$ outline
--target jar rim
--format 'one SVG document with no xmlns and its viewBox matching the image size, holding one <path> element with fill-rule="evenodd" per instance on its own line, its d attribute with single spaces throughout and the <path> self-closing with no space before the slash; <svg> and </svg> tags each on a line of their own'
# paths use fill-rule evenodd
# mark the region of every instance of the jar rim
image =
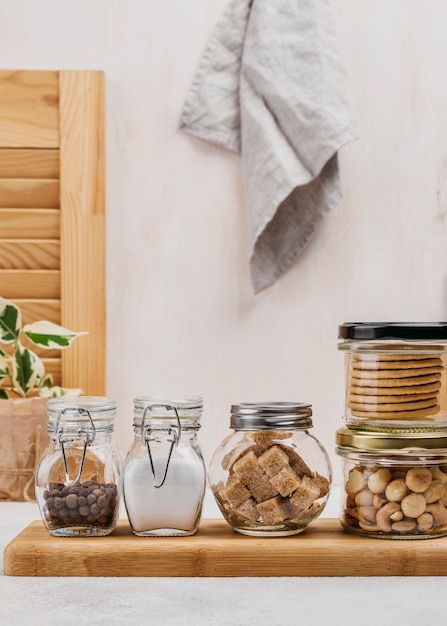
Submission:
<svg viewBox="0 0 447 626">
<path fill-rule="evenodd" d="M 337 453 L 350 450 L 361 451 L 400 451 L 404 452 L 417 451 L 431 451 L 447 449 L 447 428 L 436 431 L 419 432 L 403 431 L 396 432 L 357 430 L 355 431 L 344 427 L 336 431 Z"/>
<path fill-rule="evenodd" d="M 313 427 L 312 414 L 312 408 L 310 404 L 299 402 L 292 402 L 274 401 L 272 402 L 244 402 L 237 404 L 231 406 L 231 412 L 230 427 L 235 431 L 268 430 L 305 429 Z"/>
<path fill-rule="evenodd" d="M 50 422 L 56 421 L 61 412 L 64 411 L 64 421 L 73 422 L 84 422 L 89 421 L 88 413 L 95 420 L 110 420 L 115 417 L 117 409 L 117 402 L 111 398 L 100 396 L 67 396 L 69 395 L 48 400 L 47 407 L 47 413 Z"/>
<path fill-rule="evenodd" d="M 199 422 L 203 409 L 203 399 L 199 396 L 189 396 L 182 398 L 171 396 L 157 396 L 139 396 L 134 399 L 134 418 L 133 423 L 134 427 L 139 428 L 143 425 L 143 420 L 159 421 L 167 423 L 175 423 L 177 420 L 177 415 L 181 423 L 187 422 L 192 427 Z"/>
</svg>

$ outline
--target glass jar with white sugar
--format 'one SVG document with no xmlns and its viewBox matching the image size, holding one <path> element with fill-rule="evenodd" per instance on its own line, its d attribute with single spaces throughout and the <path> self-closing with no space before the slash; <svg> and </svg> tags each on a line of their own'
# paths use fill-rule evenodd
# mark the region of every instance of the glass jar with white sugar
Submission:
<svg viewBox="0 0 447 626">
<path fill-rule="evenodd" d="M 197 530 L 201 515 L 206 482 L 206 471 L 201 451 L 197 439 L 203 407 L 202 397 L 191 397 L 177 400 L 167 397 L 137 397 L 134 401 L 134 440 L 129 450 L 125 461 L 123 482 L 124 500 L 130 525 L 135 535 L 142 536 L 192 536 Z"/>
</svg>

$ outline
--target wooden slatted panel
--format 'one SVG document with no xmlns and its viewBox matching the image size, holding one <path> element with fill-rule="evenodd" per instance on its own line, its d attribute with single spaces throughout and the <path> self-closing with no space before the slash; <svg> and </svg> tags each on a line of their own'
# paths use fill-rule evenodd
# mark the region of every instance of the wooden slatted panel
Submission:
<svg viewBox="0 0 447 626">
<path fill-rule="evenodd" d="M 59 208 L 59 180 L 33 179 L 0 179 L 0 207 L 5 208 Z"/>
<path fill-rule="evenodd" d="M 16 302 L 22 310 L 23 323 L 46 319 L 77 330 L 87 330 L 89 334 L 78 339 L 67 352 L 47 351 L 23 341 L 43 358 L 48 372 L 55 374 L 55 383 L 73 387 L 82 387 L 85 394 L 105 394 L 105 298 L 104 105 L 104 75 L 100 72 L 0 72 L 0 295 Z"/>
<path fill-rule="evenodd" d="M 60 270 L 0 270 L 0 284 L 3 297 L 13 300 L 17 298 L 56 299 L 60 298 Z"/>
<path fill-rule="evenodd" d="M 104 76 L 102 72 L 83 72 L 61 71 L 59 88 L 60 98 L 61 219 L 62 325 L 78 331 L 86 330 L 90 334 L 78 338 L 71 348 L 62 353 L 62 369 L 64 385 L 82 388 L 84 393 L 101 395 L 105 394 L 105 353 L 106 349 L 105 298 L 105 213 L 104 114 Z"/>
<path fill-rule="evenodd" d="M 45 299 L 35 300 L 26 298 L 15 298 L 14 300 L 21 310 L 22 314 L 22 322 L 26 324 L 41 320 L 47 320 L 57 324 L 61 324 L 61 308 L 59 299 Z"/>
<path fill-rule="evenodd" d="M 58 80 L 58 71 L 0 71 L 0 147 L 31 148 L 58 148 L 59 144 Z"/>
<path fill-rule="evenodd" d="M 0 209 L 0 231 L 2 239 L 58 239 L 60 234 L 60 212 L 56 209 Z"/>
<path fill-rule="evenodd" d="M 59 269 L 60 265 L 60 243 L 58 239 L 0 239 L 0 269 Z"/>
<path fill-rule="evenodd" d="M 0 148 L 0 178 L 51 179 L 59 179 L 59 153 L 58 149 L 28 149 L 6 148 Z"/>
</svg>

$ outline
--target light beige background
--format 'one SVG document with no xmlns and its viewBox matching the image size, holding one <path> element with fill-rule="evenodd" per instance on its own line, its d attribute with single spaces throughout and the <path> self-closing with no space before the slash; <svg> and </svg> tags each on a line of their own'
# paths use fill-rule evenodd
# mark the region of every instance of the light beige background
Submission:
<svg viewBox="0 0 447 626">
<path fill-rule="evenodd" d="M 447 206 L 447 1 L 431 0 L 333 0 L 340 40 L 359 126 L 360 140 L 344 148 L 340 156 L 344 198 L 337 210 L 328 215 L 305 253 L 278 284 L 255 298 L 248 277 L 246 219 L 239 157 L 177 131 L 181 106 L 212 28 L 227 3 L 222 0 L 0 0 L 0 68 L 5 69 L 103 69 L 107 79 L 107 176 L 108 394 L 120 402 L 115 436 L 124 452 L 132 439 L 132 397 L 141 394 L 202 394 L 206 403 L 200 440 L 207 462 L 218 443 L 228 432 L 230 404 L 241 401 L 296 400 L 313 403 L 315 418 L 314 434 L 324 441 L 338 475 L 338 460 L 334 452 L 334 433 L 343 421 L 343 356 L 337 352 L 337 326 L 344 321 L 427 321 L 446 320 Z"/>
</svg>

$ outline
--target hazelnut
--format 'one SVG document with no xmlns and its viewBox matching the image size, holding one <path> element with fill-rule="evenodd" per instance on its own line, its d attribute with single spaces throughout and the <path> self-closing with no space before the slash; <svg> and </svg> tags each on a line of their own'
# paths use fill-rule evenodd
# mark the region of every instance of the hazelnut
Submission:
<svg viewBox="0 0 447 626">
<path fill-rule="evenodd" d="M 419 530 L 425 532 L 423 531 L 427 531 L 431 529 L 433 525 L 433 516 L 429 513 L 423 513 L 422 515 L 417 518 L 417 522 Z"/>
<path fill-rule="evenodd" d="M 437 480 L 433 480 L 427 490 L 422 493 L 427 503 L 432 503 L 437 501 L 444 497 L 445 493 L 445 487 L 442 482 Z"/>
<path fill-rule="evenodd" d="M 378 470 L 369 477 L 367 483 L 370 491 L 375 494 L 379 494 L 385 492 L 386 487 L 391 480 L 391 474 L 390 470 L 382 468 Z"/>
<path fill-rule="evenodd" d="M 373 505 L 374 495 L 372 492 L 367 489 L 364 489 L 360 491 L 355 495 L 355 502 L 357 506 L 371 506 Z"/>
<path fill-rule="evenodd" d="M 432 475 L 430 471 L 426 468 L 412 467 L 407 473 L 405 480 L 406 484 L 410 490 L 417 493 L 421 493 L 427 490 L 429 486 L 432 481 Z"/>
<path fill-rule="evenodd" d="M 423 495 L 419 493 L 411 493 L 403 498 L 401 502 L 401 508 L 403 513 L 405 517 L 412 518 L 416 518 L 423 514 L 426 508 L 427 503 Z"/>
<path fill-rule="evenodd" d="M 346 483 L 345 489 L 348 495 L 353 496 L 364 488 L 366 484 L 366 478 L 362 472 L 355 468 L 349 472 L 348 480 Z"/>
<path fill-rule="evenodd" d="M 385 495 L 388 500 L 397 502 L 401 501 L 403 497 L 407 495 L 409 490 L 404 480 L 402 479 L 397 479 L 390 482 L 387 486 L 385 491 Z"/>
</svg>

